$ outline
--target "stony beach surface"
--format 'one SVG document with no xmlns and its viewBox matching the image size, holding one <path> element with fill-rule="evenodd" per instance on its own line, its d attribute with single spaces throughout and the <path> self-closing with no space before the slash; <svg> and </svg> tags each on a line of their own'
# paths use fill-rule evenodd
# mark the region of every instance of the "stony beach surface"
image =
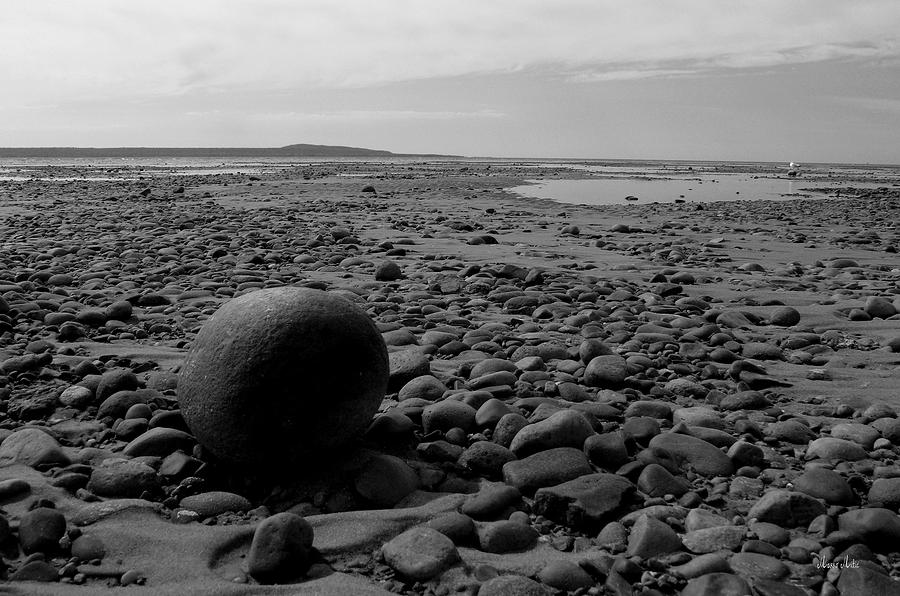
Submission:
<svg viewBox="0 0 900 596">
<path fill-rule="evenodd" d="M 0 192 L 0 537 L 4 594 L 144 593 L 149 594 L 477 594 L 483 596 L 573 594 L 900 595 L 900 186 L 856 190 L 849 179 L 838 197 L 779 201 L 581 206 L 525 199 L 504 190 L 536 176 L 533 169 L 510 163 L 467 163 L 331 163 L 255 175 L 142 176 L 142 172 L 117 171 L 113 180 L 1 181 Z M 287 286 L 323 290 L 354 303 L 373 320 L 388 349 L 388 392 L 362 436 L 347 449 L 324 450 L 300 464 L 276 452 L 251 469 L 228 465 L 199 444 L 178 408 L 179 371 L 203 324 L 225 303 L 249 292 Z M 342 361 L 293 378 L 299 393 L 341 386 Z M 542 177 L 576 177 L 566 168 L 543 167 Z M 264 412 L 278 428 L 283 411 Z"/>
</svg>

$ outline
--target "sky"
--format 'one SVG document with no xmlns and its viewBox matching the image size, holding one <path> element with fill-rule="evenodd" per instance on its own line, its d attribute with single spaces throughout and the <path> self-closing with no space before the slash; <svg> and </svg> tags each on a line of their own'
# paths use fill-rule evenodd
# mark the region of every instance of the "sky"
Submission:
<svg viewBox="0 0 900 596">
<path fill-rule="evenodd" d="M 893 0 L 295 0 L 3 0 L 0 23 L 0 146 L 276 147 L 296 143 L 345 145 L 409 153 L 436 153 L 475 156 L 620 159 L 670 159 L 870 163 L 900 163 L 900 2 Z"/>
</svg>

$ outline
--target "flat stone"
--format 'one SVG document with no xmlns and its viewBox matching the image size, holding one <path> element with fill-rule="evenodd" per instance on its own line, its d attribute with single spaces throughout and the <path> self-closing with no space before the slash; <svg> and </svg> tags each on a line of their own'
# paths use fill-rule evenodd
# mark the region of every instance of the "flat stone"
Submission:
<svg viewBox="0 0 900 596">
<path fill-rule="evenodd" d="M 530 495 L 539 488 L 556 485 L 592 473 L 592 469 L 584 453 L 577 449 L 569 447 L 561 447 L 540 452 L 522 459 L 506 463 L 503 467 L 503 473 L 504 481 L 520 490 L 523 494 Z"/>
<path fill-rule="evenodd" d="M 682 541 L 685 547 L 690 551 L 697 554 L 713 553 L 722 550 L 735 550 L 739 548 L 746 534 L 746 528 L 742 526 L 734 526 L 728 525 L 702 529 L 689 532 L 683 536 Z"/>
<path fill-rule="evenodd" d="M 761 522 L 767 522 L 786 527 L 806 526 L 817 516 L 826 513 L 826 508 L 821 502 L 807 494 L 778 489 L 767 492 L 749 511 L 747 515 L 748 519 L 755 519 Z"/>
<path fill-rule="evenodd" d="M 773 423 L 766 426 L 764 430 L 765 434 L 776 439 L 796 444 L 805 444 L 812 440 L 816 435 L 808 426 L 796 420 L 787 420 Z"/>
<path fill-rule="evenodd" d="M 660 449 L 670 454 L 687 469 L 691 469 L 701 475 L 710 477 L 730 475 L 733 471 L 733 464 L 726 454 L 710 443 L 694 437 L 677 433 L 668 432 L 653 437 L 649 444 L 650 449 Z"/>
<path fill-rule="evenodd" d="M 179 507 L 196 512 L 202 517 L 209 517 L 232 511 L 242 512 L 248 511 L 253 507 L 251 502 L 243 496 L 234 493 L 222 491 L 209 491 L 185 497 L 179 502 Z"/>
<path fill-rule="evenodd" d="M 611 474 L 598 473 L 585 475 L 558 485 L 539 489 L 534 495 L 533 510 L 544 517 L 573 528 L 583 528 L 595 530 L 608 521 L 610 516 L 626 504 L 634 491 L 634 485 L 624 477 Z"/>
<path fill-rule="evenodd" d="M 873 448 L 875 441 L 881 437 L 879 431 L 869 425 L 858 423 L 841 423 L 834 425 L 831 429 L 831 437 L 852 441 L 860 445 L 865 449 L 869 450 Z"/>
<path fill-rule="evenodd" d="M 146 491 L 153 491 L 159 484 L 155 470 L 149 466 L 139 461 L 112 459 L 108 459 L 93 469 L 87 486 L 87 490 L 99 496 L 110 497 L 139 497 Z"/>
<path fill-rule="evenodd" d="M 848 440 L 830 437 L 822 437 L 812 441 L 809 445 L 806 454 L 806 460 L 818 458 L 824 460 L 858 461 L 868 457 L 866 451 L 858 444 Z"/>
<path fill-rule="evenodd" d="M 686 479 L 672 475 L 669 471 L 659 464 L 649 464 L 642 471 L 637 481 L 637 487 L 644 493 L 652 497 L 660 497 L 670 494 L 676 497 L 680 497 L 686 493 L 691 489 L 691 485 Z"/>
<path fill-rule="evenodd" d="M 671 572 L 686 579 L 691 579 L 714 573 L 729 573 L 731 570 L 726 559 L 722 554 L 715 553 L 694 556 L 691 560 L 686 563 L 670 568 Z"/>
<path fill-rule="evenodd" d="M 196 441 L 193 436 L 186 432 L 177 429 L 164 427 L 157 427 L 148 430 L 135 438 L 124 448 L 123 453 L 131 457 L 148 456 L 158 456 L 163 457 L 177 450 L 191 453 Z"/>
<path fill-rule="evenodd" d="M 754 410 L 767 408 L 772 405 L 767 398 L 761 393 L 757 391 L 744 391 L 724 396 L 719 404 L 719 408 L 726 411 L 749 410 Z"/>
<path fill-rule="evenodd" d="M 63 452 L 58 442 L 48 433 L 35 428 L 25 428 L 13 432 L 0 443 L 0 467 L 17 463 L 38 468 L 67 465 L 71 463 L 69 459 Z"/>
<path fill-rule="evenodd" d="M 732 556 L 729 560 L 729 564 L 736 573 L 749 578 L 761 578 L 777 580 L 786 577 L 791 572 L 785 564 L 773 557 L 759 553 L 745 552 L 740 552 Z"/>
</svg>

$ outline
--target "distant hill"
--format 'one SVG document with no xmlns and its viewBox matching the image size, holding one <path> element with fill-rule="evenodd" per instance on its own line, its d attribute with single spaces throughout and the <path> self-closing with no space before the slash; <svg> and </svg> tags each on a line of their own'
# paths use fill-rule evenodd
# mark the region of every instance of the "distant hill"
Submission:
<svg viewBox="0 0 900 596">
<path fill-rule="evenodd" d="M 137 147 L 97 148 L 67 147 L 0 148 L 0 157 L 69 158 L 137 158 L 182 157 L 230 158 L 239 157 L 366 157 L 397 157 L 401 155 L 387 151 L 353 147 L 306 144 L 294 144 L 277 148 L 189 148 Z"/>
</svg>

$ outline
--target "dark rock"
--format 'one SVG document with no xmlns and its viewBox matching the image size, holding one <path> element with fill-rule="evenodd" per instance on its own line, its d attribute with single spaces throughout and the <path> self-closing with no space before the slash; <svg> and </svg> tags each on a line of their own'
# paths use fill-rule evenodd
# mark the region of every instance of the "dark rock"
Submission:
<svg viewBox="0 0 900 596">
<path fill-rule="evenodd" d="M 179 504 L 179 507 L 198 513 L 202 517 L 209 517 L 232 511 L 239 512 L 249 511 L 253 507 L 250 501 L 244 497 L 231 492 L 219 491 L 210 491 L 188 496 L 182 499 Z"/>
<path fill-rule="evenodd" d="M 612 474 L 597 473 L 585 475 L 557 485 L 539 489 L 534 496 L 533 510 L 540 515 L 573 528 L 586 529 L 595 531 L 606 522 L 611 515 L 626 505 L 634 491 L 634 485 L 625 478 Z"/>
<path fill-rule="evenodd" d="M 513 439 L 509 449 L 519 457 L 530 455 L 536 452 L 558 447 L 573 447 L 581 449 L 587 437 L 594 434 L 594 430 L 584 415 L 572 410 L 564 409 L 553 414 L 544 420 L 526 426 L 519 431 Z"/>
<path fill-rule="evenodd" d="M 310 563 L 309 557 L 314 538 L 313 529 L 305 519 L 292 513 L 283 512 L 264 519 L 255 530 L 247 560 L 248 572 L 254 579 L 264 584 L 285 583 L 295 579 L 306 571 Z"/>
<path fill-rule="evenodd" d="M 727 455 L 710 443 L 691 436 L 668 432 L 653 437 L 649 444 L 650 449 L 659 449 L 671 455 L 676 461 L 699 474 L 706 476 L 719 476 L 730 475 L 733 471 L 733 465 Z"/>
<path fill-rule="evenodd" d="M 503 466 L 504 481 L 527 495 L 533 494 L 539 488 L 556 485 L 591 473 L 592 469 L 586 457 L 582 451 L 568 447 L 561 447 L 540 452 L 523 459 L 509 462 Z"/>
<path fill-rule="evenodd" d="M 507 520 L 488 522 L 480 525 L 477 529 L 480 549 L 490 553 L 504 553 L 528 550 L 534 546 L 538 537 L 538 532 L 531 526 Z"/>
<path fill-rule="evenodd" d="M 23 514 L 20 519 L 19 528 L 19 541 L 23 551 L 27 554 L 38 552 L 52 555 L 60 550 L 59 540 L 65 535 L 67 523 L 64 516 L 59 510 L 43 507 L 39 507 Z"/>
<path fill-rule="evenodd" d="M 668 524 L 646 515 L 641 515 L 632 527 L 629 537 L 627 555 L 648 558 L 666 554 L 680 550 L 682 546 L 681 540 Z"/>
<path fill-rule="evenodd" d="M 364 432 L 380 404 L 387 386 L 389 368 L 386 348 L 377 327 L 363 311 L 345 299 L 316 290 L 288 287 L 253 291 L 227 303 L 204 324 L 185 360 L 177 388 L 182 415 L 198 441 L 220 458 L 236 464 L 270 467 L 294 460 L 328 456 Z"/>
<path fill-rule="evenodd" d="M 807 526 L 814 518 L 826 512 L 826 507 L 819 501 L 807 494 L 778 489 L 767 492 L 749 511 L 747 515 L 748 520 L 754 518 L 761 522 L 766 522 L 785 527 Z"/>
<path fill-rule="evenodd" d="M 750 596 L 751 592 L 750 586 L 745 580 L 738 576 L 730 573 L 718 572 L 713 572 L 690 580 L 681 593 L 681 596 Z"/>
</svg>

